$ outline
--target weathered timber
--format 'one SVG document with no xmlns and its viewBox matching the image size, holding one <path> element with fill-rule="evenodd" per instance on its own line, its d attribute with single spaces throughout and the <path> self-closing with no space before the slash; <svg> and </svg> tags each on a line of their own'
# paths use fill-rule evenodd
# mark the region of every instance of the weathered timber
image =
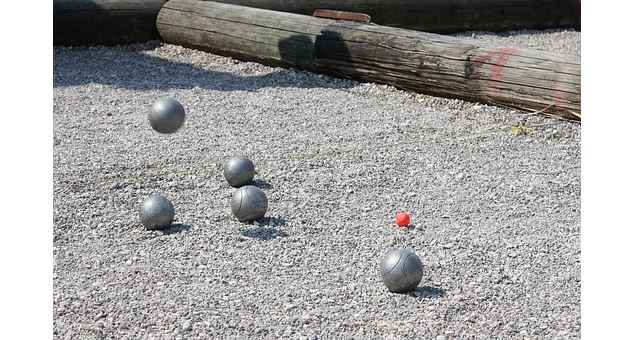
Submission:
<svg viewBox="0 0 635 340">
<path fill-rule="evenodd" d="M 167 0 L 53 0 L 53 33 L 55 45 L 113 44 L 121 44 L 147 41 L 160 38 L 156 26 L 156 17 L 160 9 Z"/>
<path fill-rule="evenodd" d="M 353 22 L 341 21 L 198 0 L 170 0 L 161 10 L 157 18 L 157 27 L 164 41 L 242 59 L 277 66 L 293 67 L 366 81 L 390 84 L 397 87 L 433 95 L 477 101 L 531 111 L 537 111 L 580 120 L 580 56 L 513 47 L 502 47 L 479 41 L 395 28 Z"/>
<path fill-rule="evenodd" d="M 573 28 L 580 29 L 580 0 L 274 0 L 216 0 L 217 2 L 307 15 L 311 15 L 315 9 L 327 9 L 352 12 L 360 12 L 370 15 L 373 22 L 381 25 L 418 30 L 435 33 L 447 33 L 474 30 L 498 31 L 524 29 Z"/>
</svg>

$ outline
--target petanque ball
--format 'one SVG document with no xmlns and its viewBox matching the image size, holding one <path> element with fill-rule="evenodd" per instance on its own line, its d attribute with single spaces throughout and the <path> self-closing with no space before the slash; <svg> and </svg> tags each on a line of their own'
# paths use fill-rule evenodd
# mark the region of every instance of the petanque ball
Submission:
<svg viewBox="0 0 635 340">
<path fill-rule="evenodd" d="M 390 291 L 396 293 L 403 293 L 415 290 L 418 285 L 421 281 L 423 273 L 423 266 L 418 256 L 411 251 L 403 249 L 398 249 L 390 252 L 381 260 L 380 271 L 383 282 Z"/>
<path fill-rule="evenodd" d="M 235 190 L 231 199 L 230 204 L 232 212 L 237 219 L 242 222 L 248 222 L 260 219 L 266 214 L 268 207 L 268 201 L 265 193 L 259 188 L 255 186 L 250 185 L 244 186 Z"/>
<path fill-rule="evenodd" d="M 155 102 L 151 107 L 148 117 L 150 124 L 155 131 L 165 134 L 176 132 L 183 124 L 185 120 L 185 111 L 182 105 L 177 101 L 171 98 L 164 98 Z"/>
<path fill-rule="evenodd" d="M 231 158 L 225 163 L 223 171 L 225 178 L 231 187 L 240 187 L 249 184 L 253 179 L 255 174 L 255 170 L 254 165 L 251 160 L 243 156 L 236 155 Z"/>
<path fill-rule="evenodd" d="M 140 207 L 139 212 L 141 223 L 149 230 L 167 229 L 171 225 L 174 219 L 175 213 L 174 207 L 168 199 L 159 195 L 153 195 L 145 200 Z"/>
</svg>

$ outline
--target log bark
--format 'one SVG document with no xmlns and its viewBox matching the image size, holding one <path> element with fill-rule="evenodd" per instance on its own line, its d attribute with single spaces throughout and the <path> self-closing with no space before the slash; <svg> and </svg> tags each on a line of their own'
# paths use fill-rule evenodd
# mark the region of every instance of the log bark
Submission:
<svg viewBox="0 0 635 340">
<path fill-rule="evenodd" d="M 366 81 L 388 84 L 401 88 L 438 96 L 457 98 L 546 113 L 580 120 L 580 56 L 513 47 L 501 47 L 478 41 L 368 24 L 340 21 L 198 0 L 170 0 L 161 10 L 157 18 L 157 28 L 165 42 L 196 48 L 214 53 L 276 66 L 293 67 Z"/>
<path fill-rule="evenodd" d="M 53 0 L 53 32 L 55 45 L 113 44 L 121 44 L 147 41 L 160 38 L 156 26 L 156 17 L 160 9 L 167 0 Z"/>
<path fill-rule="evenodd" d="M 364 13 L 370 15 L 374 23 L 387 26 L 419 30 L 434 33 L 448 33 L 472 30 L 502 31 L 524 29 L 573 28 L 580 29 L 580 0 L 388 0 L 242 0 L 217 0 L 217 2 L 299 14 L 310 15 L 317 9 L 325 9 Z"/>
</svg>

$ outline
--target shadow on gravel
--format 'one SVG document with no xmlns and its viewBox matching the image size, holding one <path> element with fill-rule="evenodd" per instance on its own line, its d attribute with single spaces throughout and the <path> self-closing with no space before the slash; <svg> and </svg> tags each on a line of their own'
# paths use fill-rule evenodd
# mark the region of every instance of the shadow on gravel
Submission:
<svg viewBox="0 0 635 340">
<path fill-rule="evenodd" d="M 250 228 L 245 230 L 240 233 L 246 237 L 262 240 L 270 240 L 281 237 L 286 237 L 289 235 L 285 232 L 271 227 L 263 227 L 259 226 L 259 227 Z"/>
<path fill-rule="evenodd" d="M 222 91 L 253 91 L 263 88 L 341 88 L 351 87 L 350 83 L 338 81 L 317 81 L 314 77 L 296 70 L 281 69 L 264 75 L 243 76 L 226 72 L 210 71 L 191 63 L 167 60 L 147 54 L 143 51 L 156 49 L 162 45 L 159 41 L 153 41 L 148 43 L 117 46 L 69 47 L 54 46 L 53 86 L 58 87 L 84 85 L 92 83 L 108 85 L 131 90 L 160 90 L 201 88 L 202 89 Z"/>
<path fill-rule="evenodd" d="M 169 228 L 162 231 L 163 235 L 168 235 L 182 233 L 188 232 L 191 228 L 191 225 L 184 224 L 178 223 L 173 223 Z"/>
<path fill-rule="evenodd" d="M 265 190 L 273 188 L 273 187 L 269 182 L 259 179 L 257 179 L 252 181 L 252 185 L 253 185 L 261 189 Z"/>
<path fill-rule="evenodd" d="M 442 289 L 429 286 L 422 286 L 416 288 L 413 292 L 409 293 L 412 297 L 419 299 L 434 299 L 446 297 L 446 291 Z"/>
<path fill-rule="evenodd" d="M 260 225 L 275 226 L 273 227 L 280 226 L 285 226 L 287 223 L 285 219 L 276 217 L 264 217 L 259 221 Z"/>
</svg>

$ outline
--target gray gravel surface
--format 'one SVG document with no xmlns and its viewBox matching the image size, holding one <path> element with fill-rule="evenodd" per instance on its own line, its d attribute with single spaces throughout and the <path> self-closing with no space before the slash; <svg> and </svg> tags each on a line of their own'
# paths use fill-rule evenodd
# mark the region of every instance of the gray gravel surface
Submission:
<svg viewBox="0 0 635 340">
<path fill-rule="evenodd" d="M 54 48 L 54 338 L 202 339 L 224 337 L 489 339 L 494 338 L 578 338 L 580 334 L 580 124 L 496 107 L 405 92 L 388 86 L 363 83 L 242 62 L 180 47 L 155 42 L 125 46 Z M 267 192 L 270 209 L 266 218 L 255 224 L 240 224 L 232 215 L 228 204 L 233 190 L 223 179 L 222 163 L 235 153 L 248 155 L 257 166 L 256 184 Z M 391 294 L 380 280 L 379 261 L 384 254 L 398 246 L 415 251 L 424 263 L 424 277 L 417 291 L 407 294 Z M 501 34 L 467 32 L 465 36 L 501 43 L 579 53 L 581 33 L 569 31 L 524 32 Z M 185 106 L 188 115 L 184 126 L 174 135 L 161 135 L 152 130 L 146 118 L 150 106 L 158 97 L 173 96 Z M 178 221 L 167 231 L 146 231 L 138 220 L 138 205 L 146 198 L 154 193 L 164 195 L 174 203 Z M 393 216 L 402 209 L 411 212 L 413 229 L 396 229 Z M 533 129 L 530 133 L 513 133 L 512 128 L 521 123 Z"/>
</svg>

